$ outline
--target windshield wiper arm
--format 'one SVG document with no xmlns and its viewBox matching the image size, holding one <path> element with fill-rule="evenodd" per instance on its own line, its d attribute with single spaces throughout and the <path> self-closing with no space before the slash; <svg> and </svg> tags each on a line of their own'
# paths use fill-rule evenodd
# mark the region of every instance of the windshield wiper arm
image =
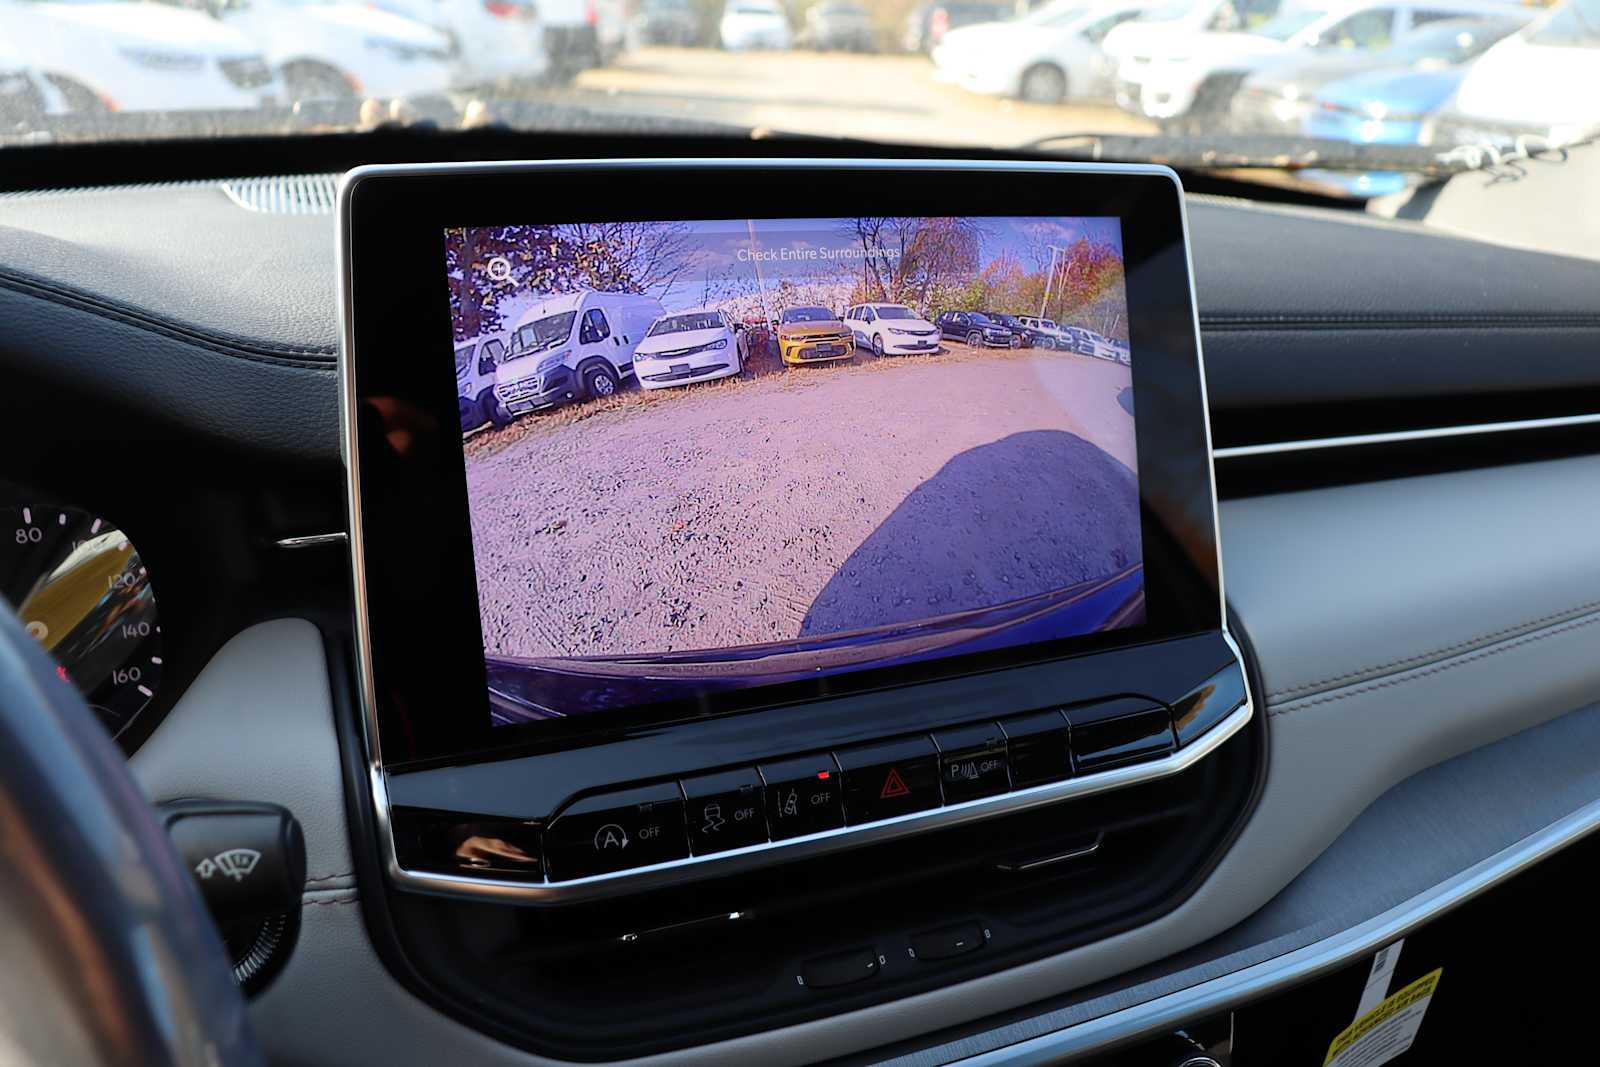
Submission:
<svg viewBox="0 0 1600 1067">
<path fill-rule="evenodd" d="M 1021 147 L 1025 150 L 1043 150 L 1075 159 L 1164 163 L 1177 169 L 1268 169 L 1294 171 L 1311 169 L 1355 172 L 1400 171 L 1426 178 L 1444 178 L 1478 168 L 1468 159 L 1433 146 L 1374 144 L 1360 144 L 1326 139 L 1219 133 L 1215 135 L 1060 134 L 1034 140 Z"/>
</svg>

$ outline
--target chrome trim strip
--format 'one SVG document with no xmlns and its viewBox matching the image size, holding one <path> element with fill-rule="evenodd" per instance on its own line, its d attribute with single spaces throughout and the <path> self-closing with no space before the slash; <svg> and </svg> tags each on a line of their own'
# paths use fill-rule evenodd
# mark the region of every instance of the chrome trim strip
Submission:
<svg viewBox="0 0 1600 1067">
<path fill-rule="evenodd" d="M 1054 1032 L 991 1051 L 950 1061 L 951 1067 L 1045 1067 L 1063 1062 L 1066 1057 L 1101 1051 L 1190 1023 L 1314 978 L 1358 960 L 1491 889 L 1543 859 L 1600 829 L 1600 800 L 1591 803 L 1425 891 L 1357 925 L 1277 957 Z"/>
<path fill-rule="evenodd" d="M 351 280 L 351 200 L 355 187 L 366 177 L 414 174 L 536 173 L 557 170 L 715 166 L 729 169 L 822 167 L 858 170 L 941 170 L 1161 175 L 1173 182 L 1179 200 L 1203 404 L 1205 408 L 1205 380 L 1187 216 L 1181 180 L 1169 167 L 1146 164 L 932 160 L 858 160 L 824 159 L 647 159 L 373 165 L 356 168 L 342 176 L 338 191 L 337 288 L 341 319 L 339 365 L 341 447 L 347 470 L 348 537 L 351 553 L 358 686 L 370 786 L 384 867 L 393 883 L 415 891 L 527 904 L 549 904 L 595 899 L 859 846 L 1168 777 L 1193 766 L 1249 723 L 1255 709 L 1246 677 L 1244 704 L 1187 747 L 1161 759 L 858 826 L 559 883 L 520 883 L 407 870 L 400 866 L 395 851 L 378 724 L 370 644 L 360 502 L 359 445 L 355 430 L 354 315 Z M 1219 628 L 1241 667 L 1244 659 L 1226 624 L 1215 473 L 1212 468 L 1211 503 L 1213 531 L 1218 540 Z M 1205 429 L 1208 449 L 1211 442 L 1208 420 Z"/>
<path fill-rule="evenodd" d="M 279 538 L 274 543 L 278 548 L 289 549 L 294 549 L 346 543 L 348 538 L 344 531 L 337 532 Z"/>
<path fill-rule="evenodd" d="M 1473 424 L 1423 429 L 1321 438 L 1228 447 L 1213 450 L 1213 459 L 1226 459 L 1357 446 L 1400 443 L 1531 430 L 1551 429 L 1587 425 L 1600 424 L 1600 413 L 1591 414 Z"/>
<path fill-rule="evenodd" d="M 998 869 L 1006 873 L 1023 873 L 1036 870 L 1092 855 L 1097 853 L 1103 842 L 1104 832 L 1096 834 L 1094 840 L 1088 845 L 1049 856 L 1018 863 L 1002 863 L 996 865 Z"/>
<path fill-rule="evenodd" d="M 1224 566 L 1221 544 L 1221 530 L 1215 464 L 1216 453 L 1212 433 L 1207 377 L 1192 254 L 1192 243 L 1187 212 L 1187 198 L 1180 179 L 1174 170 L 1162 167 L 1174 185 L 1179 206 L 1192 315 L 1192 323 L 1200 390 L 1205 447 L 1208 454 L 1206 463 L 1211 489 L 1211 523 L 1214 537 L 1218 594 L 1219 626 L 1233 648 L 1237 660 L 1243 667 L 1244 659 L 1228 631 Z M 1249 699 L 1247 683 L 1246 688 L 1247 703 Z"/>
</svg>

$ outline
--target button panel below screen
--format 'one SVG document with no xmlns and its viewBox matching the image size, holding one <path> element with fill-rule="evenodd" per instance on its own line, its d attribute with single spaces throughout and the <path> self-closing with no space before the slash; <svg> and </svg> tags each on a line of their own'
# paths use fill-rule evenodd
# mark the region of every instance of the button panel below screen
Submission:
<svg viewBox="0 0 1600 1067">
<path fill-rule="evenodd" d="M 480 874 L 509 880 L 562 882 L 787 840 L 965 803 L 1171 754 L 1176 748 L 1171 714 L 1166 707 L 1138 698 L 1121 698 L 1062 710 L 1052 709 L 689 777 L 676 781 L 591 794 L 568 805 L 542 831 L 543 872 L 539 862 L 541 834 L 537 823 L 396 808 L 396 838 L 413 869 Z"/>
</svg>

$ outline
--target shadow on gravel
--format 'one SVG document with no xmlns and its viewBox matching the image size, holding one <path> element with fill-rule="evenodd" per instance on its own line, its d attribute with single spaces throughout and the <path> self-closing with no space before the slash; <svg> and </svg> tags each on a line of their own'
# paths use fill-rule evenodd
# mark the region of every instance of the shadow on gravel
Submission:
<svg viewBox="0 0 1600 1067">
<path fill-rule="evenodd" d="M 911 493 L 837 570 L 811 605 L 800 630 L 801 637 L 896 624 L 1011 602 L 1105 576 L 1141 561 L 1137 484 L 1134 474 L 1099 447 L 1071 433 L 1054 430 L 1021 432 L 957 455 Z"/>
</svg>

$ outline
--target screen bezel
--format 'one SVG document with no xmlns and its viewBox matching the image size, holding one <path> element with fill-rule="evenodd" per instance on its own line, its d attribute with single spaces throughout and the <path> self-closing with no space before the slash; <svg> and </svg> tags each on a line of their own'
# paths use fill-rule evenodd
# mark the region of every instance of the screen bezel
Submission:
<svg viewBox="0 0 1600 1067">
<path fill-rule="evenodd" d="M 374 764 L 393 770 L 563 750 L 709 716 L 755 711 L 1058 659 L 1222 629 L 1222 603 L 1208 424 L 1181 184 L 1166 167 L 1093 164 L 820 160 L 607 161 L 366 167 L 347 174 L 340 196 L 340 280 L 342 291 L 341 414 L 350 493 L 350 528 L 360 674 Z M 1123 223 L 1148 621 L 1136 627 L 904 667 L 868 669 L 786 684 L 522 726 L 490 725 L 452 362 L 384 361 L 380 353 L 436 342 L 441 353 L 453 350 L 443 254 L 445 227 L 537 222 L 842 216 L 845 208 L 903 215 L 1116 216 Z M 871 172 L 899 172 L 902 181 L 863 182 Z M 406 461 L 390 442 L 404 438 Z"/>
</svg>

